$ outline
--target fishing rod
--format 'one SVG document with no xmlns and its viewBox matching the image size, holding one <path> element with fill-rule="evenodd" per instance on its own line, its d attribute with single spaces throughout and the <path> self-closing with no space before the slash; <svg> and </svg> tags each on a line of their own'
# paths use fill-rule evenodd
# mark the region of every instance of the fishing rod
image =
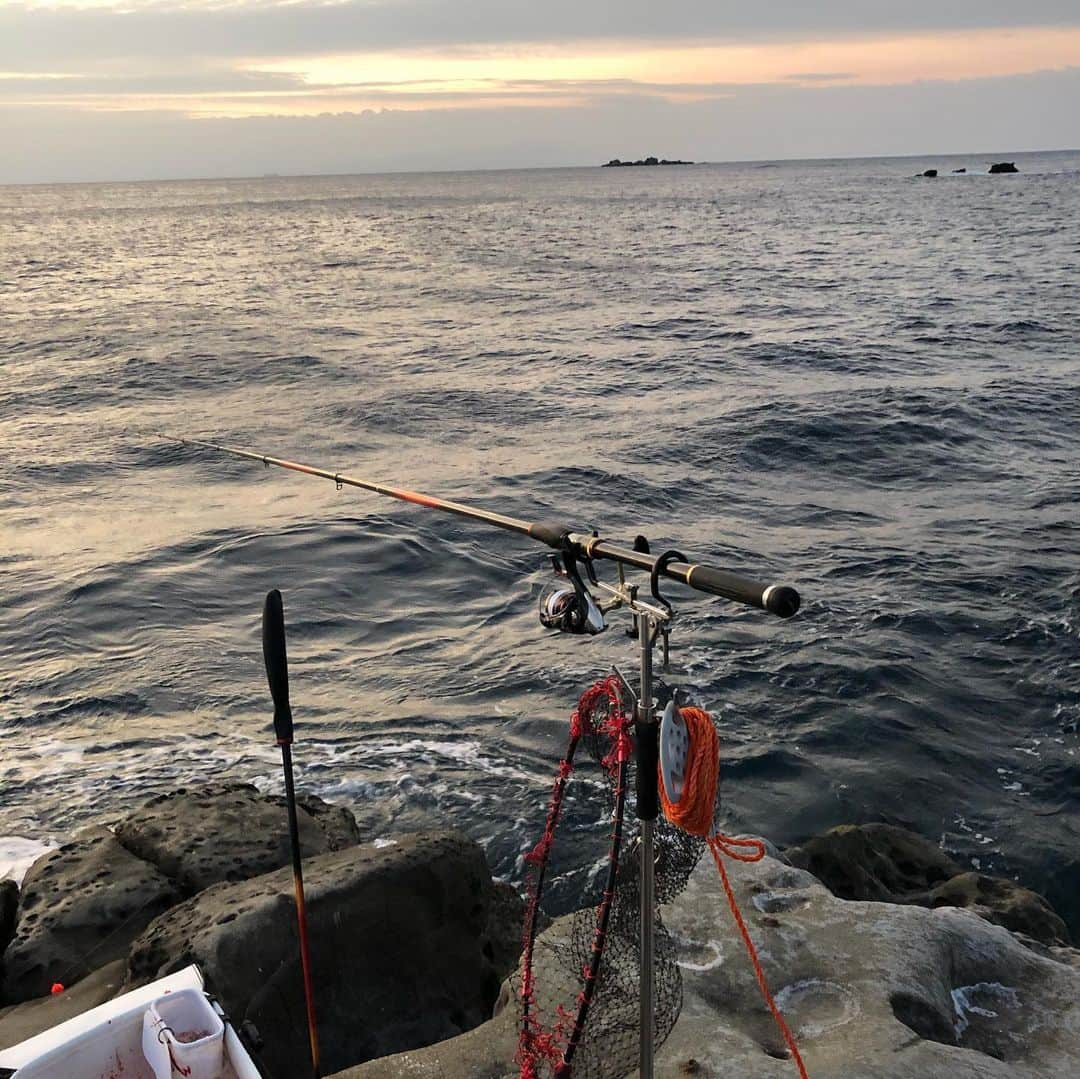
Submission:
<svg viewBox="0 0 1080 1079">
<path fill-rule="evenodd" d="M 629 548 L 560 522 L 547 520 L 533 522 L 398 487 L 245 449 L 206 441 L 167 436 L 176 443 L 193 446 L 332 481 L 339 488 L 349 486 L 484 523 L 536 540 L 557 552 L 552 558 L 555 577 L 540 593 L 539 614 L 542 625 L 570 634 L 595 635 L 607 629 L 606 615 L 621 608 L 633 617 L 629 633 L 639 644 L 639 673 L 637 687 L 615 670 L 624 692 L 633 703 L 636 786 L 636 815 L 640 823 L 639 854 L 639 1079 L 653 1079 L 655 1006 L 655 825 L 661 809 L 658 790 L 659 728 L 653 661 L 655 646 L 662 642 L 664 669 L 668 661 L 669 639 L 676 611 L 660 590 L 660 578 L 673 580 L 703 592 L 764 610 L 781 618 L 791 618 L 800 608 L 800 596 L 794 588 L 780 584 L 767 584 L 691 560 L 676 549 L 653 555 L 646 537 L 638 536 Z M 617 586 L 600 581 L 594 568 L 596 559 L 616 562 L 619 574 Z M 650 596 L 646 597 L 625 579 L 625 566 L 649 573 Z M 558 1075 L 570 1075 L 570 1061 L 564 1059 Z"/>
<path fill-rule="evenodd" d="M 782 618 L 789 618 L 799 610 L 800 598 L 796 589 L 784 585 L 761 583 L 733 573 L 683 559 L 663 561 L 647 552 L 623 547 L 590 533 L 576 531 L 572 526 L 552 521 L 528 522 L 518 518 L 417 492 L 245 449 L 200 440 L 166 436 L 176 443 L 204 448 L 334 482 L 338 487 L 351 486 L 403 501 L 489 524 L 531 538 L 578 560 L 604 559 L 666 577 L 700 591 L 767 611 Z"/>
</svg>

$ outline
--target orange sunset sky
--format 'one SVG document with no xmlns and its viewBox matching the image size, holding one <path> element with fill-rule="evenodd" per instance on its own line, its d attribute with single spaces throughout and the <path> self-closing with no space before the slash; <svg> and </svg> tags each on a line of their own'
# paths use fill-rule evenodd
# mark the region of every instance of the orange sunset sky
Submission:
<svg viewBox="0 0 1080 1079">
<path fill-rule="evenodd" d="M 68 3 L 0 2 L 0 134 L 11 149 L 0 169 L 0 182 L 70 178 L 77 159 L 89 178 L 190 173 L 386 169 L 586 164 L 597 158 L 653 152 L 710 159 L 964 151 L 990 147 L 1063 148 L 1080 144 L 1080 7 L 1037 0 L 1018 9 L 994 2 L 908 3 L 902 12 L 868 2 L 745 5 L 683 0 L 662 4 L 631 0 L 553 0 L 545 6 L 493 0 L 346 0 L 334 3 L 74 0 Z M 315 134 L 335 131 L 336 152 L 310 158 Z"/>
</svg>

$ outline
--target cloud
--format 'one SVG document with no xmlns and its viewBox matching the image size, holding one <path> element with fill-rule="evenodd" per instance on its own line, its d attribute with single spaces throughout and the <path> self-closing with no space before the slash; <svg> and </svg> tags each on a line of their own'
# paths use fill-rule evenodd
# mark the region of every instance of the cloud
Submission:
<svg viewBox="0 0 1080 1079">
<path fill-rule="evenodd" d="M 185 68 L 174 71 L 159 71 L 143 74 L 114 74 L 70 75 L 12 73 L 0 78 L 0 100 L 16 100 L 22 98 L 65 98 L 89 96 L 136 96 L 247 93 L 269 93 L 310 89 L 299 75 L 286 72 L 269 72 L 221 67 L 200 69 Z"/>
<path fill-rule="evenodd" d="M 794 73 L 783 76 L 785 81 L 808 83 L 838 82 L 855 79 L 857 75 L 853 72 L 807 72 L 805 73 Z"/>
<path fill-rule="evenodd" d="M 544 127 L 545 117 L 560 117 L 565 132 L 656 109 L 672 109 L 664 123 L 680 120 L 697 107 L 728 127 L 742 122 L 725 110 L 732 99 L 760 110 L 779 97 L 789 103 L 792 116 L 828 107 L 825 95 L 841 89 L 876 100 L 876 87 L 1014 76 L 1069 67 L 1080 61 L 1080 7 L 1072 0 L 1033 0 L 1022 6 L 998 0 L 914 0 L 902 5 L 864 0 L 778 0 L 753 6 L 741 0 L 398 0 L 31 0 L 0 2 L 0 102 L 25 150 L 5 146 L 5 166 L 17 152 L 33 155 L 28 168 L 47 176 L 48 152 L 69 163 L 69 146 L 31 137 L 36 109 L 43 134 L 70 112 L 83 116 L 83 131 L 95 130 L 106 144 L 119 129 L 157 146 L 157 136 L 122 114 L 154 115 L 154 123 L 205 157 L 204 173 L 221 160 L 226 171 L 265 171 L 236 164 L 231 147 L 208 149 L 222 124 L 257 117 L 264 124 L 348 114 L 371 139 L 372 164 L 359 157 L 347 168 L 426 167 L 437 158 L 446 167 L 486 161 L 487 134 L 474 127 L 483 119 L 494 132 L 535 133 L 532 158 L 511 139 L 507 164 L 576 160 L 581 145 Z M 406 128 L 405 113 L 434 126 L 424 158 L 390 136 Z M 772 153 L 786 153 L 787 118 L 770 117 Z M 877 121 L 855 109 L 870 153 L 880 135 Z M 460 145 L 441 138 L 438 116 L 469 137 Z M 278 128 L 286 137 L 304 145 L 313 127 Z M 701 156 L 700 149 L 656 146 L 668 156 Z M 1056 116 L 1059 105 L 1030 100 L 1032 112 Z M 238 138 L 261 161 L 246 127 Z M 303 152 L 315 169 L 321 153 L 310 147 Z M 612 157 L 639 151 L 626 145 L 612 148 Z M 139 161 L 120 146 L 116 161 Z M 370 117 L 392 114 L 396 119 L 383 125 Z M 89 146 L 86 160 L 98 160 L 97 146 Z"/>
<path fill-rule="evenodd" d="M 19 3 L 0 4 L 0 71 L 64 70 L 129 59 L 288 57 L 345 52 L 517 44 L 522 46 L 604 41 L 631 42 L 746 42 L 811 40 L 838 36 L 1040 26 L 1080 26 L 1080 10 L 1074 0 L 1031 0 L 1023 5 L 997 0 L 910 0 L 903 4 L 872 3 L 867 0 L 775 0 L 767 4 L 749 4 L 739 0 L 546 0 L 368 0 L 215 3 L 143 3 L 131 0 L 124 4 L 87 6 Z"/>
<path fill-rule="evenodd" d="M 518 49 L 509 47 L 352 53 L 229 62 L 216 58 L 162 62 L 148 69 L 118 64 L 61 78 L 54 73 L 9 74 L 0 80 L 0 101 L 46 102 L 63 100 L 86 109 L 172 108 L 200 115 L 316 114 L 330 108 L 355 111 L 372 108 L 535 107 L 557 98 L 564 104 L 620 95 L 653 95 L 674 102 L 705 99 L 726 93 L 733 87 L 772 84 L 802 86 L 809 89 L 842 82 L 866 86 L 940 79 L 967 79 L 1060 68 L 1080 53 L 1080 28 L 1023 30 L 840 39 L 775 44 L 643 43 L 637 45 L 598 43 Z"/>
<path fill-rule="evenodd" d="M 729 95 L 693 102 L 674 102 L 647 94 L 625 93 L 574 107 L 503 108 L 396 111 L 234 119 L 194 119 L 177 112 L 88 113 L 66 108 L 0 107 L 0 141 L 7 151 L 0 161 L 0 183 L 303 173 L 340 173 L 418 169 L 488 168 L 586 164 L 650 153 L 699 160 L 802 158 L 922 153 L 930 165 L 935 154 L 973 150 L 971 166 L 1000 155 L 1005 160 L 1020 150 L 1075 143 L 1075 101 L 1080 99 L 1080 67 L 1066 71 L 1004 78 L 877 87 L 829 86 L 808 90 L 789 84 L 738 88 Z"/>
</svg>

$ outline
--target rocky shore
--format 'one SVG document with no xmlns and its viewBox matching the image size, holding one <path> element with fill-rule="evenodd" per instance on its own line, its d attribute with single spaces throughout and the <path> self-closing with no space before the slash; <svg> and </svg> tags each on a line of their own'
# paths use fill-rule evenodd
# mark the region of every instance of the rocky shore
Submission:
<svg viewBox="0 0 1080 1079">
<path fill-rule="evenodd" d="M 1063 923 L 1044 900 L 1014 882 L 965 871 L 931 843 L 898 828 L 868 825 L 833 829 L 796 848 L 732 870 L 735 889 L 771 983 L 815 1079 L 870 1076 L 880 1079 L 1046 1079 L 1080 1074 L 1080 958 Z M 250 787 L 233 785 L 171 793 L 155 799 L 110 829 L 96 828 L 35 862 L 17 892 L 11 881 L 0 885 L 0 1047 L 11 1045 L 116 995 L 195 962 L 273 1079 L 305 1074 L 306 1046 L 283 806 Z M 436 831 L 363 844 L 350 812 L 310 797 L 302 799 L 301 824 L 325 1073 L 340 1079 L 513 1077 L 518 1011 L 512 984 L 520 949 L 523 902 L 512 887 L 493 881 L 479 846 L 460 834 Z M 758 1079 L 794 1075 L 731 921 L 713 863 L 706 857 L 662 918 L 675 944 L 683 983 L 682 1014 L 658 1055 L 657 1075 Z M 572 915 L 547 927 L 538 945 L 538 1007 L 552 1015 L 570 944 Z M 608 1028 L 591 1031 L 590 1059 L 615 1061 L 617 1054 L 604 1040 L 626 1035 Z"/>
</svg>

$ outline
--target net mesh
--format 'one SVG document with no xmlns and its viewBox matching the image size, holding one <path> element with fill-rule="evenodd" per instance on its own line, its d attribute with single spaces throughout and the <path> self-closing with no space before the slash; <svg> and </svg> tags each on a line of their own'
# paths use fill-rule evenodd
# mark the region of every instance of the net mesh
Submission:
<svg viewBox="0 0 1080 1079">
<path fill-rule="evenodd" d="M 602 952 L 582 1033 L 572 1052 L 572 1068 L 567 1068 L 564 1057 L 596 948 L 598 923 L 604 909 L 607 860 L 581 897 L 581 909 L 555 923 L 535 944 L 531 969 L 518 976 L 519 1000 L 527 989 L 529 1002 L 524 1012 L 534 1029 L 518 1059 L 523 1078 L 572 1075 L 584 1079 L 618 1079 L 636 1068 L 639 1057 L 640 988 L 640 826 L 633 818 L 632 797 L 626 803 L 627 822 L 617 856 L 618 868 L 609 900 Z M 654 978 L 654 1046 L 662 1045 L 678 1018 L 682 1003 L 682 979 L 676 960 L 676 943 L 664 926 L 660 908 L 681 893 L 705 847 L 703 839 L 686 834 L 659 817 L 654 826 L 655 887 Z M 613 846 L 619 827 L 618 814 L 620 786 L 625 784 L 625 772 L 612 765 L 619 756 L 616 735 L 626 717 L 611 679 L 587 690 L 575 713 L 567 758 L 558 771 L 565 787 L 573 766 L 573 751 L 578 741 L 601 766 L 609 781 L 608 809 L 612 812 Z M 557 811 L 541 844 L 548 855 L 558 817 Z"/>
</svg>

